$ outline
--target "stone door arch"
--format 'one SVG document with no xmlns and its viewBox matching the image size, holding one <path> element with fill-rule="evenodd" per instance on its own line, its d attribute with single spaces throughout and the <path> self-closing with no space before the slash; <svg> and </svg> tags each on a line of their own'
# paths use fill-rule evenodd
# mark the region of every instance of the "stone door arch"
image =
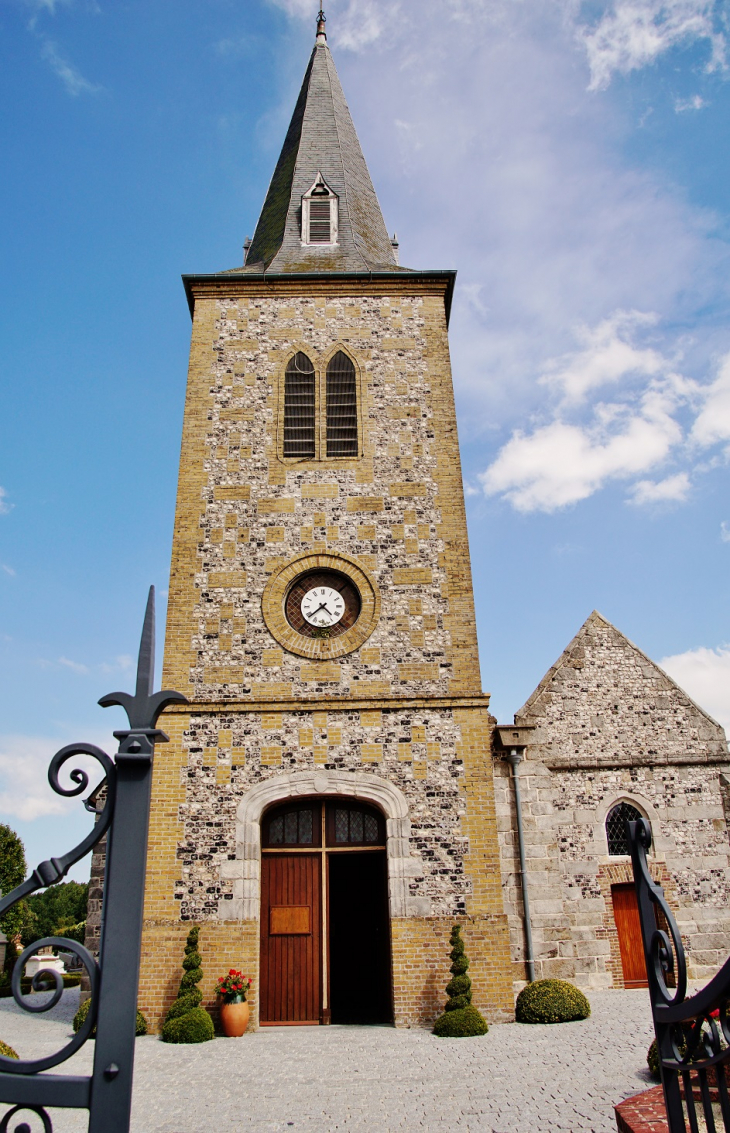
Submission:
<svg viewBox="0 0 730 1133">
<path fill-rule="evenodd" d="M 316 769 L 277 775 L 251 788 L 238 806 L 236 827 L 236 859 L 222 864 L 221 877 L 233 882 L 233 899 L 219 901 L 219 919 L 227 921 L 255 921 L 260 915 L 261 841 L 261 815 L 272 804 L 303 796 L 344 796 L 372 803 L 381 809 L 386 819 L 389 914 L 391 918 L 430 915 L 430 901 L 409 896 L 409 880 L 421 872 L 420 860 L 410 855 L 410 824 L 406 797 L 398 787 L 379 776 L 363 772 L 342 772 Z"/>
</svg>

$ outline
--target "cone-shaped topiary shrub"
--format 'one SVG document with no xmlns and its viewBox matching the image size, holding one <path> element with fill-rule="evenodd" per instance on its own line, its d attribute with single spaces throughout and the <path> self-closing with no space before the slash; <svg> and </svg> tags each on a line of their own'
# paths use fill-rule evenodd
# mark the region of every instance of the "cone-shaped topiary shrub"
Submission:
<svg viewBox="0 0 730 1133">
<path fill-rule="evenodd" d="M 72 1027 L 75 1033 L 79 1031 L 84 1023 L 91 1007 L 91 996 L 81 1004 L 73 1018 Z M 145 1018 L 141 1011 L 137 1010 L 136 1015 L 136 1019 L 135 1036 L 145 1036 L 148 1032 L 148 1026 Z M 95 1026 L 89 1037 L 93 1039 L 97 1036 Z"/>
<path fill-rule="evenodd" d="M 542 979 L 527 985 L 519 994 L 516 1004 L 516 1021 L 523 1023 L 557 1023 L 584 1019 L 590 1017 L 590 1005 L 585 995 L 577 988 L 567 981 L 556 979 Z"/>
<path fill-rule="evenodd" d="M 453 925 L 450 941 L 452 948 L 450 955 L 452 962 L 450 970 L 453 977 L 446 987 L 446 991 L 449 997 L 444 1012 L 434 1023 L 433 1033 L 440 1037 L 464 1037 L 486 1034 L 489 1028 L 481 1014 L 472 1004 L 471 980 L 466 973 L 469 966 L 461 936 L 460 925 Z"/>
<path fill-rule="evenodd" d="M 161 1036 L 163 1041 L 173 1043 L 198 1043 L 214 1038 L 213 1022 L 207 1012 L 199 1005 L 202 1000 L 202 994 L 197 986 L 203 976 L 202 959 L 197 949 L 199 928 L 195 926 L 188 934 L 183 962 L 184 973 L 180 985 L 177 998 L 168 1011 L 162 1030 Z"/>
<path fill-rule="evenodd" d="M 18 1059 L 19 1057 L 17 1053 L 13 1048 L 1 1041 L 0 1042 L 0 1054 L 7 1058 Z"/>
</svg>

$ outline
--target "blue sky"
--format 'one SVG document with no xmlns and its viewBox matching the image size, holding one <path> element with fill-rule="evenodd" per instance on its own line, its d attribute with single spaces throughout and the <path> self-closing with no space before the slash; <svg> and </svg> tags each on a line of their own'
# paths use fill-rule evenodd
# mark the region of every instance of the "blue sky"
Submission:
<svg viewBox="0 0 730 1133">
<path fill-rule="evenodd" d="M 329 39 L 390 231 L 397 231 L 404 265 L 459 269 L 451 333 L 484 683 L 500 721 L 509 721 L 594 607 L 670 672 L 710 712 L 730 727 L 730 671 L 728 454 L 730 450 L 730 201 L 727 7 L 702 0 L 333 0 L 327 7 Z M 147 585 L 166 591 L 190 323 L 179 274 L 235 267 L 258 214 L 312 46 L 317 3 L 309 0 L 116 0 L 0 0 L 2 291 L 0 462 L 0 818 L 22 832 L 31 862 L 64 851 L 87 827 L 79 805 L 59 802 L 45 784 L 45 764 L 60 744 L 84 738 L 113 750 L 112 729 L 122 724 L 120 711 L 96 708 L 99 695 L 131 684 Z"/>
</svg>

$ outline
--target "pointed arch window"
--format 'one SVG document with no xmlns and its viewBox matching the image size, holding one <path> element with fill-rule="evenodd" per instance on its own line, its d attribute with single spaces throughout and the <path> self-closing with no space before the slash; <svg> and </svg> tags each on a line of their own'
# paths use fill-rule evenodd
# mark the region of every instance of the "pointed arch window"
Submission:
<svg viewBox="0 0 730 1133">
<path fill-rule="evenodd" d="M 287 365 L 285 376 L 283 453 L 284 457 L 314 458 L 316 454 L 316 398 L 314 365 L 304 352 L 297 352 Z"/>
<path fill-rule="evenodd" d="M 643 817 L 640 811 L 633 805 L 625 801 L 621 801 L 610 810 L 606 818 L 606 832 L 609 856 L 628 856 L 630 852 L 625 827 L 625 821 L 637 821 Z"/>
<path fill-rule="evenodd" d="M 326 378 L 326 444 L 328 457 L 345 457 L 358 455 L 357 382 L 355 367 L 351 359 L 342 351 L 338 351 L 328 364 Z"/>
<path fill-rule="evenodd" d="M 336 245 L 338 241 L 338 197 L 325 181 L 320 172 L 309 190 L 302 198 L 302 219 L 301 240 L 303 245 L 308 246 L 312 245 L 329 246 Z"/>
</svg>

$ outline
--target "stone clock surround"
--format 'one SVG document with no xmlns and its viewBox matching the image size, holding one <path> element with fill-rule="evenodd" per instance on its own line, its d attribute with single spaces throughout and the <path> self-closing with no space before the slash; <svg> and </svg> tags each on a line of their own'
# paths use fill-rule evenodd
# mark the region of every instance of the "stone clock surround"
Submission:
<svg viewBox="0 0 730 1133">
<path fill-rule="evenodd" d="M 295 557 L 273 574 L 266 586 L 262 598 L 262 614 L 269 632 L 283 648 L 297 656 L 326 661 L 355 651 L 365 642 L 375 629 L 379 618 L 381 603 L 378 587 L 372 574 L 354 559 L 342 554 L 305 554 Z M 350 629 L 334 638 L 306 638 L 288 623 L 284 610 L 285 599 L 290 586 L 298 576 L 315 569 L 328 569 L 346 575 L 356 587 L 360 595 L 361 609 L 356 622 Z"/>
</svg>

